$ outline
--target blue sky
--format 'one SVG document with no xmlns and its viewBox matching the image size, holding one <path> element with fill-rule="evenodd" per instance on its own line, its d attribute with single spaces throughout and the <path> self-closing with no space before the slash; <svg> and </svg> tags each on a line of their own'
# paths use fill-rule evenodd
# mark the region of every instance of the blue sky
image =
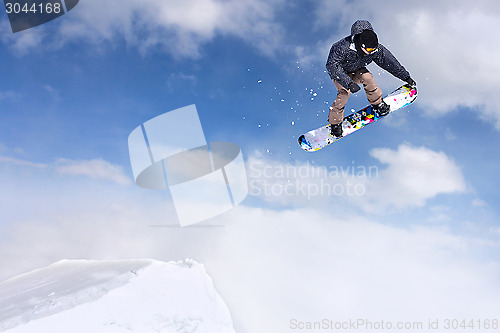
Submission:
<svg viewBox="0 0 500 333">
<path fill-rule="evenodd" d="M 498 143 L 500 138 L 500 111 L 495 87 L 500 68 L 496 58 L 500 50 L 488 36 L 500 26 L 500 7 L 495 1 L 440 3 L 429 1 L 409 4 L 390 0 L 386 8 L 369 1 L 228 1 L 206 0 L 182 2 L 157 0 L 108 2 L 83 0 L 71 12 L 43 26 L 12 35 L 5 15 L 1 16 L 0 82 L 0 219 L 3 278 L 65 258 L 110 258 L 151 257 L 162 260 L 176 260 L 191 257 L 205 264 L 232 313 L 239 332 L 253 332 L 264 329 L 288 333 L 288 318 L 298 313 L 310 321 L 331 309 L 344 318 L 364 314 L 377 319 L 381 314 L 378 299 L 395 317 L 416 318 L 446 314 L 489 316 L 487 305 L 498 305 L 500 268 L 499 245 Z M 226 228 L 195 230 L 153 229 L 149 225 L 176 224 L 169 193 L 143 190 L 133 184 L 126 139 L 133 129 L 154 116 L 195 103 L 208 141 L 232 141 L 242 148 L 250 179 L 256 187 L 269 184 L 280 192 L 290 182 L 314 187 L 323 180 L 317 177 L 294 177 L 293 168 L 377 168 L 377 173 L 368 177 L 325 177 L 329 185 L 355 183 L 367 191 L 360 195 L 304 195 L 298 190 L 294 196 L 250 194 L 240 207 L 212 221 Z M 381 42 L 390 49 L 418 82 L 419 96 L 414 104 L 314 154 L 303 152 L 297 144 L 297 135 L 326 123 L 327 109 L 337 93 L 324 67 L 331 43 L 349 34 L 351 24 L 358 19 L 370 19 Z M 400 86 L 401 82 L 372 64 L 369 68 L 386 94 Z M 256 269 L 267 271 L 271 282 L 284 284 L 281 291 L 247 277 Z M 302 279 L 338 294 L 337 303 L 319 292 L 302 292 Z M 347 110 L 364 108 L 367 100 L 361 91 L 350 98 Z M 268 177 L 251 173 L 252 167 L 277 171 L 288 170 L 284 176 Z M 275 317 L 252 323 L 252 315 L 259 316 L 276 308 L 283 308 Z M 340 290 L 349 290 L 363 299 L 365 306 L 359 308 Z M 371 281 L 364 271 L 376 268 L 370 260 L 380 262 L 387 272 L 377 271 Z M 394 307 L 394 302 L 403 302 L 406 296 L 416 298 L 415 306 Z M 252 288 L 269 291 L 271 300 L 262 307 L 265 297 L 252 292 Z M 238 281 L 252 287 L 244 292 L 228 271 L 237 271 Z M 438 304 L 426 313 L 424 295 Z M 282 282 L 301 266 L 303 271 L 295 280 Z M 293 289 L 298 297 L 293 303 L 283 300 Z M 265 263 L 267 258 L 284 264 L 274 269 Z M 447 280 L 460 276 L 452 288 L 444 288 Z M 345 265 L 353 275 L 331 269 Z M 238 302 L 238 293 L 245 293 L 248 303 Z M 474 305 L 468 310 L 458 305 L 462 300 Z M 457 290 L 467 288 L 467 295 L 456 295 Z M 365 262 L 363 270 L 354 262 Z"/>
</svg>

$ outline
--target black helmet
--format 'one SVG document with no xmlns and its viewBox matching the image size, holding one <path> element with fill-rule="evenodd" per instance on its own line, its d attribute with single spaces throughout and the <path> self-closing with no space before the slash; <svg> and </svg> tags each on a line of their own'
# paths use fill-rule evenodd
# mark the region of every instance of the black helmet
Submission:
<svg viewBox="0 0 500 333">
<path fill-rule="evenodd" d="M 376 34 L 373 30 L 363 30 L 360 34 L 356 35 L 354 39 L 356 46 L 356 47 L 359 51 L 362 48 L 370 52 L 374 50 L 378 47 L 378 38 Z"/>
</svg>

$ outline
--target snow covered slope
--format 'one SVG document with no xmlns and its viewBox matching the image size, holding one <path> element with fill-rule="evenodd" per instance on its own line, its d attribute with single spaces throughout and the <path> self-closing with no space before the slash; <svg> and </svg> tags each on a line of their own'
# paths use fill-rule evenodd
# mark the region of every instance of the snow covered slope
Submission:
<svg viewBox="0 0 500 333">
<path fill-rule="evenodd" d="M 0 331 L 11 333 L 48 333 L 69 332 L 73 333 L 126 332 L 227 333 L 234 333 L 229 311 L 215 289 L 211 279 L 206 273 L 202 265 L 190 260 L 174 263 L 168 263 L 150 260 L 90 261 L 86 260 L 64 260 L 44 268 L 18 276 L 0 283 Z"/>
</svg>

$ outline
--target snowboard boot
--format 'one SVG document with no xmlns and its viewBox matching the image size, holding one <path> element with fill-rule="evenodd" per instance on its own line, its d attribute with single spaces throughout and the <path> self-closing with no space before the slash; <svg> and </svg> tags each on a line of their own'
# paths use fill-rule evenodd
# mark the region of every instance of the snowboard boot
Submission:
<svg viewBox="0 0 500 333">
<path fill-rule="evenodd" d="M 338 123 L 340 124 L 331 124 L 331 135 L 336 137 L 339 138 L 342 136 L 343 131 L 342 127 L 342 123 Z"/>
<path fill-rule="evenodd" d="M 388 105 L 383 101 L 381 103 L 372 106 L 374 111 L 376 112 L 379 117 L 381 117 L 385 116 L 390 113 L 390 106 Z"/>
</svg>

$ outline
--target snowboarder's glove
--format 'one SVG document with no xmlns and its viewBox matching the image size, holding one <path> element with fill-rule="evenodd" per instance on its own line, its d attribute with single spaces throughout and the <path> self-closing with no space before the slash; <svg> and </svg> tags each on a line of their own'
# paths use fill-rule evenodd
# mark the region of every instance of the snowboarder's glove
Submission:
<svg viewBox="0 0 500 333">
<path fill-rule="evenodd" d="M 355 93 L 359 91 L 360 89 L 359 85 L 355 84 L 357 83 L 352 82 L 349 86 L 349 89 L 351 93 Z"/>
<path fill-rule="evenodd" d="M 406 80 L 406 81 L 410 86 L 412 88 L 416 88 L 416 84 L 417 85 L 415 81 L 414 81 L 411 77 Z"/>
</svg>

